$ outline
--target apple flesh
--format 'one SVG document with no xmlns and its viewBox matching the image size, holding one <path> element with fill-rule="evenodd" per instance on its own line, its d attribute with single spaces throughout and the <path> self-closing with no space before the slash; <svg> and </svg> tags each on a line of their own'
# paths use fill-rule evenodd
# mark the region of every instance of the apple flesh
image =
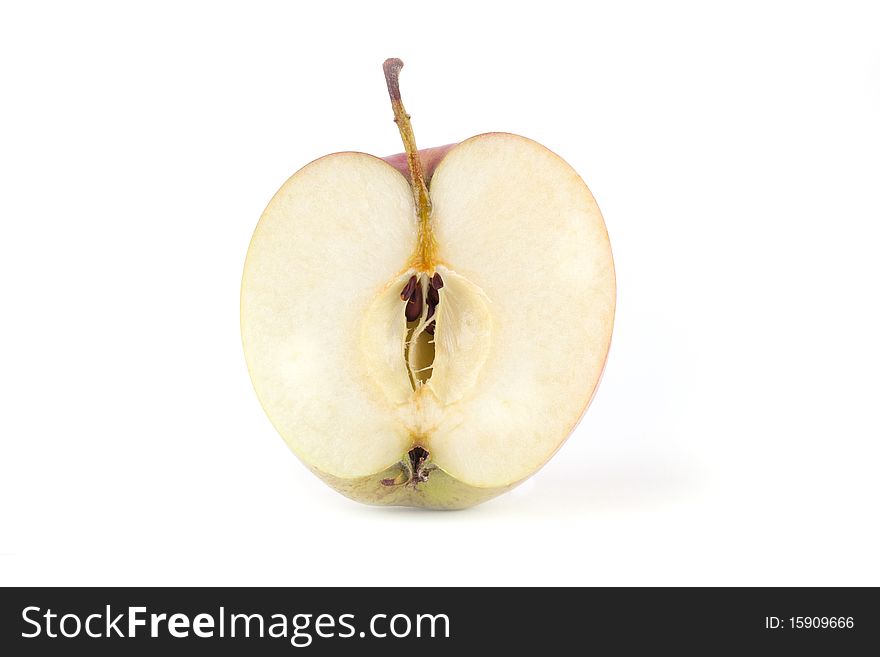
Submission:
<svg viewBox="0 0 880 657">
<path fill-rule="evenodd" d="M 561 158 L 534 141 L 506 133 L 481 134 L 457 144 L 418 151 L 397 87 L 398 59 L 385 62 L 390 94 L 406 152 L 383 160 L 363 153 L 336 153 L 312 162 L 289 179 L 270 202 L 255 231 L 246 259 L 241 298 L 242 336 L 247 363 L 258 397 L 277 430 L 303 462 L 334 489 L 360 502 L 450 509 L 467 507 L 505 492 L 538 470 L 564 442 L 584 412 L 598 385 L 610 345 L 615 303 L 614 268 L 605 224 L 585 183 Z"/>
</svg>

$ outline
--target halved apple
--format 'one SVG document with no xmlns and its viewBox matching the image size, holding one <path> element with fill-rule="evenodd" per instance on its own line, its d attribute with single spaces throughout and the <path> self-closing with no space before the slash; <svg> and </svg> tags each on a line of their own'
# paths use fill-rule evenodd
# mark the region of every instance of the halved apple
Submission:
<svg viewBox="0 0 880 657">
<path fill-rule="evenodd" d="M 271 421 L 297 456 L 339 492 L 362 502 L 462 509 L 506 491 L 538 470 L 568 437 L 594 395 L 609 349 L 615 306 L 615 275 L 609 242 L 602 216 L 587 186 L 569 165 L 541 144 L 513 134 L 493 133 L 475 136 L 447 149 L 431 149 L 425 170 L 397 87 L 401 60 L 391 59 L 384 66 L 396 120 L 404 142 L 409 180 L 401 173 L 402 156 L 385 160 L 362 153 L 336 153 L 316 160 L 293 175 L 274 196 L 257 225 L 246 259 L 241 294 L 241 322 L 245 355 L 256 392 Z"/>
</svg>

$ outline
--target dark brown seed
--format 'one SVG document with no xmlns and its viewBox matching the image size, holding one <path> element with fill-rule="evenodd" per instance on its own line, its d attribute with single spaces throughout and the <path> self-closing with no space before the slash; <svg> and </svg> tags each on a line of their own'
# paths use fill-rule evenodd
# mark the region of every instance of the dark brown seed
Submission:
<svg viewBox="0 0 880 657">
<path fill-rule="evenodd" d="M 434 289 L 438 290 L 443 288 L 444 284 L 443 280 L 439 273 L 435 272 L 431 280 L 431 284 Z"/>
<path fill-rule="evenodd" d="M 433 286 L 429 286 L 427 292 L 427 300 L 429 305 L 434 306 L 439 303 L 439 292 Z"/>
<path fill-rule="evenodd" d="M 405 308 L 405 316 L 407 321 L 415 321 L 420 317 L 423 307 L 423 294 L 421 286 L 416 286 L 414 291 L 407 302 Z"/>
<path fill-rule="evenodd" d="M 430 300 L 428 304 L 428 309 L 426 315 L 426 320 L 428 320 L 434 315 L 435 307 L 434 305 L 430 303 Z"/>
<path fill-rule="evenodd" d="M 417 281 L 416 276 L 412 275 L 405 286 L 401 292 L 400 297 L 403 301 L 409 300 L 413 293 L 416 287 Z"/>
<path fill-rule="evenodd" d="M 426 326 L 424 330 L 428 334 L 433 336 L 435 332 L 435 322 L 432 322 Z"/>
</svg>

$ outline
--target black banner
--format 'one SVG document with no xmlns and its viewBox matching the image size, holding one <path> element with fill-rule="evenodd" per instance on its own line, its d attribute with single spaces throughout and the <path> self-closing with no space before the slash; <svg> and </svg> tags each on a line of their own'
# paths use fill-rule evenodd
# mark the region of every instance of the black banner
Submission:
<svg viewBox="0 0 880 657">
<path fill-rule="evenodd" d="M 414 588 L 180 588 L 8 588 L 2 590 L 0 647 L 5 655 L 46 655 L 78 653 L 93 655 L 148 654 L 176 655 L 209 654 L 294 654 L 333 655 L 359 653 L 390 655 L 434 655 L 469 654 L 475 649 L 510 650 L 516 655 L 557 649 L 618 654 L 633 651 L 715 654 L 719 649 L 800 654 L 854 654 L 879 647 L 877 589 L 815 588 L 771 589 L 740 588 L 562 589 L 534 588 L 478 589 Z"/>
</svg>

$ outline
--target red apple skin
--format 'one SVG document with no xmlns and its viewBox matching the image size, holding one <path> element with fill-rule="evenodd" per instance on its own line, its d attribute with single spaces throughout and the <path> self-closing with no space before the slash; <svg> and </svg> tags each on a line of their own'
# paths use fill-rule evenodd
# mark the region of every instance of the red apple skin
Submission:
<svg viewBox="0 0 880 657">
<path fill-rule="evenodd" d="M 429 182 L 436 167 L 443 158 L 456 144 L 448 144 L 443 146 L 421 149 L 418 151 L 421 161 L 424 175 L 427 183 Z M 406 153 L 400 153 L 382 158 L 398 170 L 409 180 L 410 175 Z"/>
</svg>

